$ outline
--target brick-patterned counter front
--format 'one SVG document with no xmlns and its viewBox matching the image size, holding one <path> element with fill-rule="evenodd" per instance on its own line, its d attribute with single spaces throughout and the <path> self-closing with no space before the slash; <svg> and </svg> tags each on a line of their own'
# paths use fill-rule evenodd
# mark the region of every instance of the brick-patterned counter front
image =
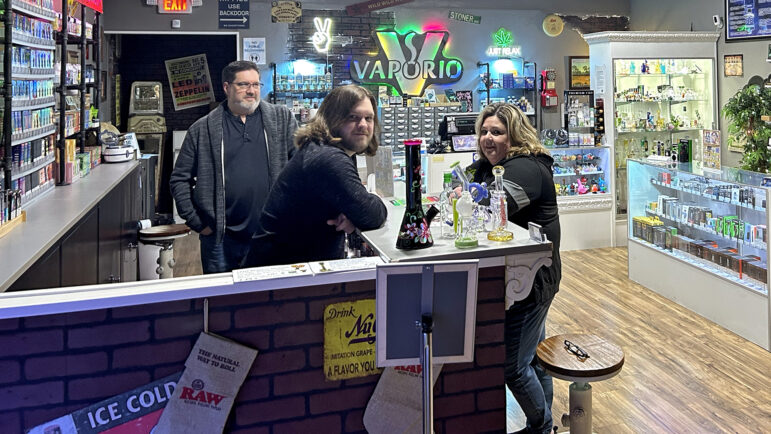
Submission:
<svg viewBox="0 0 771 434">
<path fill-rule="evenodd" d="M 181 370 L 203 324 L 203 299 L 195 299 L 64 314 L 0 320 L 0 425 L 3 433 L 21 433 L 39 424 Z M 238 396 L 225 432 L 278 434 L 311 432 L 318 433 L 364 432 L 363 413 L 379 378 L 375 375 L 351 380 L 326 381 L 323 372 L 323 310 L 328 304 L 375 297 L 375 281 L 364 281 L 285 289 L 209 298 L 209 326 L 212 331 L 258 349 L 259 354 Z M 504 266 L 479 269 L 474 362 L 444 366 L 435 388 L 435 429 L 437 433 L 502 432 L 505 428 L 505 392 L 503 374 Z"/>
</svg>

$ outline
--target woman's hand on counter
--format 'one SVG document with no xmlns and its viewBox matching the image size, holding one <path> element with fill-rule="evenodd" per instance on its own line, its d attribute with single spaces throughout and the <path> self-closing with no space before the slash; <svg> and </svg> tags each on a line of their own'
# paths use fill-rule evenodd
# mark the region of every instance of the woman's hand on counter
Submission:
<svg viewBox="0 0 771 434">
<path fill-rule="evenodd" d="M 347 234 L 352 233 L 355 229 L 354 225 L 345 215 L 341 213 L 336 219 L 327 220 L 327 225 L 334 226 L 337 231 L 343 231 Z"/>
</svg>

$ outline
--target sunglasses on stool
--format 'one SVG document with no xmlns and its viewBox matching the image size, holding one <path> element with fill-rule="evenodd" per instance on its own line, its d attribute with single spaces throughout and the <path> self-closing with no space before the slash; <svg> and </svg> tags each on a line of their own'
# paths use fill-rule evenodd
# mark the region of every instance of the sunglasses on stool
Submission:
<svg viewBox="0 0 771 434">
<path fill-rule="evenodd" d="M 564 340 L 564 345 L 567 350 L 578 357 L 580 359 L 586 359 L 590 357 L 586 352 L 577 345 L 573 343 L 568 340 Z"/>
</svg>

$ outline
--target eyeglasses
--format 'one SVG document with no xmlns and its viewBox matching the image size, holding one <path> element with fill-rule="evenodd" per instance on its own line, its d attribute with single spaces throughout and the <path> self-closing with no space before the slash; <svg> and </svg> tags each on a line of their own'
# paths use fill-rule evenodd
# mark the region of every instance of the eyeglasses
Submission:
<svg viewBox="0 0 771 434">
<path fill-rule="evenodd" d="M 246 90 L 251 87 L 258 89 L 262 86 L 262 83 L 258 82 L 252 82 L 254 83 L 246 82 L 234 82 L 236 83 L 231 83 L 239 90 Z"/>
<path fill-rule="evenodd" d="M 578 357 L 580 359 L 585 359 L 590 357 L 585 351 L 575 344 L 571 342 L 568 340 L 564 340 L 564 345 L 567 350 Z"/>
</svg>

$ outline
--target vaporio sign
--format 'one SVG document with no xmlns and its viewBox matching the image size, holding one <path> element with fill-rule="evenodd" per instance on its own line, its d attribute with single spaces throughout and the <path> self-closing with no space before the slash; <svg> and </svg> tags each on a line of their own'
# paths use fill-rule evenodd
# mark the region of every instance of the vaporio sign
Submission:
<svg viewBox="0 0 771 434">
<path fill-rule="evenodd" d="M 351 62 L 350 73 L 353 80 L 365 84 L 387 84 L 393 86 L 401 95 L 421 96 L 426 88 L 434 84 L 447 84 L 459 81 L 463 74 L 463 65 L 459 59 L 447 57 L 443 51 L 450 36 L 448 31 L 428 31 L 424 33 L 409 32 L 403 35 L 392 30 L 375 32 L 374 37 L 379 49 L 375 56 L 354 56 Z"/>
</svg>

